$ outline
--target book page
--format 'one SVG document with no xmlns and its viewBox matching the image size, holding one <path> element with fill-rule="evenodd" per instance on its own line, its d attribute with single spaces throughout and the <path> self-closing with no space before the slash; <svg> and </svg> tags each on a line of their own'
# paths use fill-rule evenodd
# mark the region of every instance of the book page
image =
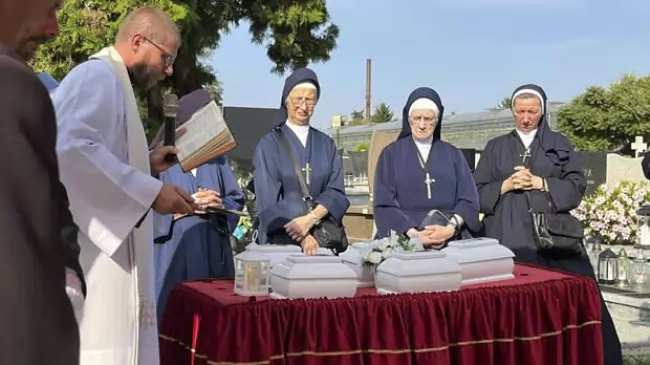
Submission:
<svg viewBox="0 0 650 365">
<path fill-rule="evenodd" d="M 187 130 L 184 134 L 176 139 L 176 147 L 179 151 L 177 155 L 178 160 L 182 162 L 203 148 L 213 140 L 221 133 L 225 131 L 230 134 L 229 130 L 223 117 L 221 110 L 213 100 L 207 105 L 199 110 L 185 123 L 179 129 Z"/>
</svg>

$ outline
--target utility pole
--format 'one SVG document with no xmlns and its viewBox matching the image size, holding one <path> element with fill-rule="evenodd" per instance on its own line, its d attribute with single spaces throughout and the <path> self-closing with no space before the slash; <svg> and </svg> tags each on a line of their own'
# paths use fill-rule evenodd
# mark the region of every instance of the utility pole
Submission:
<svg viewBox="0 0 650 365">
<path fill-rule="evenodd" d="M 365 111 L 366 123 L 369 124 L 371 123 L 371 59 L 368 58 L 366 61 L 366 104 Z"/>
</svg>

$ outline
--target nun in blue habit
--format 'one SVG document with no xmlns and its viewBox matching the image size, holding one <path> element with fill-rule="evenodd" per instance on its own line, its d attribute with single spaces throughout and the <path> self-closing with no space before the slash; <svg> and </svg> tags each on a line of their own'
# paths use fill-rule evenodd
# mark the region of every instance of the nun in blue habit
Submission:
<svg viewBox="0 0 650 365">
<path fill-rule="evenodd" d="M 157 308 L 159 320 L 161 318 L 168 295 L 178 282 L 214 278 L 234 278 L 234 260 L 229 238 L 238 224 L 239 217 L 197 213 L 190 216 L 161 215 L 154 212 L 155 232 L 154 238 L 160 243 L 155 245 L 155 265 L 158 300 Z M 196 197 L 198 206 L 222 206 L 227 209 L 241 210 L 244 205 L 244 195 L 239 186 L 231 168 L 225 158 L 221 156 L 210 161 L 187 173 L 177 164 L 162 173 L 159 178 L 163 183 L 174 184 Z M 187 122 L 195 111 L 211 102 L 210 94 L 205 89 L 199 89 L 181 98 L 179 102 L 179 109 L 176 121 L 176 128 Z M 163 140 L 164 125 L 151 145 L 152 149 Z"/>
<path fill-rule="evenodd" d="M 279 116 L 280 124 L 261 139 L 254 154 L 254 186 L 259 221 L 258 232 L 258 240 L 260 244 L 300 244 L 305 254 L 311 255 L 316 253 L 319 244 L 309 232 L 323 219 L 329 215 L 340 223 L 350 204 L 345 194 L 341 157 L 334 142 L 329 136 L 310 126 L 310 120 L 320 97 L 320 86 L 316 74 L 307 68 L 297 70 L 286 79 L 282 94 Z M 290 156 L 286 151 L 278 131 L 287 137 L 293 154 L 296 158 L 313 200 L 317 205 L 311 212 L 307 209 L 300 188 L 298 177 Z"/>
<path fill-rule="evenodd" d="M 477 232 L 480 228 L 478 195 L 470 169 L 464 157 L 459 149 L 441 140 L 441 125 L 445 109 L 437 92 L 429 88 L 421 87 L 411 93 L 403 110 L 403 124 L 402 131 L 397 140 L 389 145 L 381 152 L 376 168 L 374 186 L 374 212 L 378 238 L 385 237 L 392 231 L 398 234 L 421 239 L 425 247 L 442 248 L 450 240 L 471 237 L 471 232 Z"/>
</svg>

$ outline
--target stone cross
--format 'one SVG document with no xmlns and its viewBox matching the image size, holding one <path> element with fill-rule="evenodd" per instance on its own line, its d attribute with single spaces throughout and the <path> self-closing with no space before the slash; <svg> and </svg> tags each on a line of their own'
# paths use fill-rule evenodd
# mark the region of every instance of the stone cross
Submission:
<svg viewBox="0 0 650 365">
<path fill-rule="evenodd" d="M 631 145 L 632 150 L 635 152 L 635 157 L 639 157 L 640 154 L 646 151 L 648 146 L 644 141 L 643 137 L 641 136 L 636 136 L 635 139 L 635 143 L 634 141 Z"/>
</svg>

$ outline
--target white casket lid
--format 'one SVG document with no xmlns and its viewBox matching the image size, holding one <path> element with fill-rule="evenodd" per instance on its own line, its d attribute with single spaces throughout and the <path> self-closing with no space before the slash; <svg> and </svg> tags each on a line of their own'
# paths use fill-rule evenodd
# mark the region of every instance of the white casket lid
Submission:
<svg viewBox="0 0 650 365">
<path fill-rule="evenodd" d="M 244 262 L 270 262 L 270 258 L 267 256 L 258 251 L 254 250 L 245 250 L 245 251 L 235 256 L 235 260 L 240 260 Z"/>
<path fill-rule="evenodd" d="M 505 258 L 514 258 L 515 254 L 508 248 L 500 244 L 498 240 L 491 238 L 474 238 L 450 242 L 446 248 L 441 251 L 453 256 L 459 264 L 463 264 L 486 261 Z"/>
<path fill-rule="evenodd" d="M 363 256 L 365 252 L 371 250 L 373 246 L 373 242 L 359 242 L 351 245 L 349 247 L 346 251 L 342 252 L 339 256 L 344 262 L 348 262 L 354 264 L 361 264 L 363 260 Z"/>
<path fill-rule="evenodd" d="M 275 265 L 272 270 L 272 275 L 290 280 L 313 279 L 356 279 L 357 276 L 353 269 L 344 264 L 341 258 L 335 256 L 315 255 L 313 256 L 299 255 L 288 256 L 286 260 Z"/>
<path fill-rule="evenodd" d="M 425 275 L 434 274 L 456 273 L 461 271 L 460 267 L 456 261 L 449 257 L 444 252 L 438 251 L 409 251 L 405 252 L 392 252 L 389 257 L 377 267 L 377 271 L 400 277 Z M 415 262 L 417 260 L 427 261 L 427 265 L 416 265 Z"/>
<path fill-rule="evenodd" d="M 302 251 L 300 246 L 294 245 L 280 245 L 270 244 L 260 245 L 253 242 L 249 244 L 244 248 L 248 251 L 256 251 L 264 253 L 301 253 Z"/>
</svg>

